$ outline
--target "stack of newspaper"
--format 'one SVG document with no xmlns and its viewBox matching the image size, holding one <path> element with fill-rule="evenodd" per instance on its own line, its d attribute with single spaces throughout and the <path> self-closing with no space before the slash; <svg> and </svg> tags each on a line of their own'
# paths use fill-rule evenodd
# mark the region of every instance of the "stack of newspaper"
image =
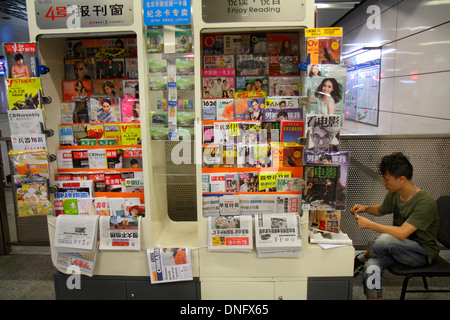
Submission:
<svg viewBox="0 0 450 320">
<path fill-rule="evenodd" d="M 191 248 L 152 248 L 147 250 L 147 256 L 149 267 L 151 284 L 154 284 L 172 282 L 193 280 L 191 257 Z"/>
<path fill-rule="evenodd" d="M 324 249 L 326 249 L 344 246 L 350 246 L 353 244 L 352 240 L 348 236 L 348 235 L 340 231 L 339 233 L 325 231 L 313 228 L 310 228 L 309 233 L 309 242 L 317 244 Z"/>
<path fill-rule="evenodd" d="M 78 272 L 91 277 L 93 274 L 98 246 L 97 234 L 98 232 L 98 216 L 94 215 L 59 215 L 56 220 L 54 242 L 54 246 L 57 254 L 55 266 L 64 269 L 69 273 L 69 268 L 77 268 Z"/>
<path fill-rule="evenodd" d="M 287 213 L 285 214 L 259 214 L 255 215 L 255 243 L 258 255 L 260 258 L 283 257 L 300 257 L 302 250 L 301 225 L 299 214 Z"/>
<path fill-rule="evenodd" d="M 141 217 L 127 216 L 100 216 L 99 228 L 100 238 L 100 243 L 99 250 L 117 250 L 121 251 L 125 250 L 130 251 L 139 251 L 141 247 L 140 244 L 141 240 L 140 231 L 140 225 Z"/>
<path fill-rule="evenodd" d="M 252 250 L 253 246 L 252 216 L 248 215 L 241 216 L 238 215 L 234 216 L 226 216 L 208 217 L 208 247 L 209 251 L 220 252 L 248 252 Z"/>
</svg>

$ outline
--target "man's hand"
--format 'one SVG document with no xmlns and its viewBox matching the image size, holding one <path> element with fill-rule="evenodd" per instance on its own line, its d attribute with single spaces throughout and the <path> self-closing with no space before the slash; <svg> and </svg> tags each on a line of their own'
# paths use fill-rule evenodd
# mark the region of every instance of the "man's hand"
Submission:
<svg viewBox="0 0 450 320">
<path fill-rule="evenodd" d="M 359 228 L 363 229 L 367 229 L 372 227 L 373 223 L 374 222 L 362 216 L 356 215 L 355 218 L 357 224 Z"/>
<path fill-rule="evenodd" d="M 353 215 L 358 216 L 359 213 L 362 213 L 366 211 L 367 210 L 367 206 L 357 204 L 356 203 L 350 211 Z"/>
</svg>

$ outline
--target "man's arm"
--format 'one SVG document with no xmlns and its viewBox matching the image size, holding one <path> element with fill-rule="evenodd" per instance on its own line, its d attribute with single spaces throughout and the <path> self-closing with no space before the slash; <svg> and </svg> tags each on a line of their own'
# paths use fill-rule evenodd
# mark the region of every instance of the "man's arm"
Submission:
<svg viewBox="0 0 450 320">
<path fill-rule="evenodd" d="M 352 214 L 357 215 L 360 213 L 367 213 L 376 216 L 381 216 L 383 215 L 379 210 L 380 205 L 367 206 L 356 204 L 350 211 Z"/>
<path fill-rule="evenodd" d="M 357 214 L 355 218 L 359 228 L 365 228 L 371 229 L 379 233 L 386 233 L 391 235 L 400 240 L 403 240 L 409 237 L 413 233 L 418 229 L 407 222 L 405 222 L 400 226 L 393 226 L 383 225 L 372 221 Z"/>
</svg>

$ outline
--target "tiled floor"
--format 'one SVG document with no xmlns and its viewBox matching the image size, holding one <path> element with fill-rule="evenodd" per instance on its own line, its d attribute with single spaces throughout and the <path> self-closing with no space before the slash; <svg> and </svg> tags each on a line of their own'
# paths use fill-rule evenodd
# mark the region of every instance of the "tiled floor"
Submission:
<svg viewBox="0 0 450 320">
<path fill-rule="evenodd" d="M 55 300 L 55 293 L 53 279 L 54 268 L 51 259 L 49 247 L 16 247 L 11 254 L 4 256 L 0 256 L 0 300 Z M 402 278 L 394 276 L 386 271 L 383 277 L 383 300 L 397 300 L 400 295 Z M 406 296 L 407 300 L 450 300 L 450 293 L 411 293 Z M 361 274 L 354 279 L 353 296 L 353 300 L 365 300 L 361 280 Z M 427 280 L 430 287 L 439 288 L 450 288 L 450 279 L 436 278 Z M 422 284 L 420 279 L 411 279 L 410 284 L 411 288 L 422 289 Z M 450 259 L 450 251 L 443 251 L 442 255 Z"/>
</svg>

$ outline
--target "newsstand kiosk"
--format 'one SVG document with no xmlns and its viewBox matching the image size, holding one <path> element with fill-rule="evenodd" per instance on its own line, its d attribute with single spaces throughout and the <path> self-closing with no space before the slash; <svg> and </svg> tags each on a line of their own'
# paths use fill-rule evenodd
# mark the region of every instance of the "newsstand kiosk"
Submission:
<svg viewBox="0 0 450 320">
<path fill-rule="evenodd" d="M 314 1 L 307 0 L 257 1 L 151 1 L 121 0 L 113 2 L 77 0 L 72 8 L 61 1 L 27 1 L 30 41 L 39 43 L 40 63 L 51 70 L 41 77 L 44 96 L 52 97 L 52 103 L 45 106 L 46 126 L 57 132 L 61 124 L 61 106 L 65 101 L 63 83 L 69 77 L 65 61 L 77 58 L 76 42 L 84 43 L 84 54 L 99 55 L 104 66 L 111 57 L 101 56 L 101 52 L 113 52 L 102 48 L 126 49 L 126 56 L 118 56 L 125 65 L 125 73 L 115 78 L 136 80 L 140 104 L 140 140 L 136 143 L 116 144 L 113 149 L 139 149 L 142 155 L 141 168 L 131 169 L 109 167 L 100 171 L 104 174 L 130 172 L 143 179 L 144 191 L 139 197 L 145 208 L 145 216 L 140 217 L 140 250 L 98 250 L 92 277 L 82 276 L 81 290 L 71 290 L 66 287 L 67 271 L 59 267 L 55 279 L 57 298 L 64 299 L 269 299 L 312 299 L 316 298 L 351 299 L 354 249 L 348 246 L 326 250 L 308 242 L 308 211 L 299 209 L 297 227 L 301 232 L 301 254 L 293 257 L 262 257 L 254 246 L 248 250 L 234 250 L 242 244 L 247 245 L 249 240 L 233 239 L 222 243 L 226 236 L 215 237 L 211 245 L 211 217 L 205 210 L 204 201 L 216 196 L 218 192 L 205 186 L 205 177 L 230 172 L 243 176 L 251 172 L 274 172 L 273 167 L 265 167 L 215 166 L 204 162 L 205 147 L 226 142 L 204 141 L 205 129 L 226 124 L 225 139 L 238 139 L 243 129 L 262 129 L 254 124 L 263 121 L 239 117 L 233 103 L 215 108 L 214 115 L 205 116 L 205 102 L 241 98 L 265 98 L 270 93 L 245 95 L 246 79 L 257 92 L 258 82 L 263 79 L 264 89 L 272 94 L 303 96 L 304 73 L 297 66 L 306 59 L 305 28 L 314 28 Z M 196 202 L 196 212 L 193 218 L 176 220 L 170 217 L 168 203 L 184 194 L 182 182 L 178 186 L 179 194 L 168 192 L 168 181 L 178 180 L 169 169 L 167 159 L 176 162 L 167 151 L 169 144 L 185 142 L 190 137 L 193 141 L 192 156 L 195 175 L 194 198 L 186 201 Z M 149 264 L 146 251 L 151 248 L 191 248 L 193 280 L 154 285 L 150 283 Z M 190 37 L 183 25 L 175 27 L 177 20 L 159 23 L 152 19 L 165 12 L 173 18 L 182 12 L 152 11 L 157 6 L 190 5 Z M 51 184 L 56 183 L 56 175 L 98 173 L 98 168 L 61 168 L 54 161 L 51 165 Z M 61 146 L 59 134 L 48 139 L 48 154 L 56 154 L 58 150 L 88 150 L 94 147 L 82 145 Z M 54 242 L 57 217 L 48 215 L 48 227 L 54 265 L 57 258 Z M 107 186 L 94 194 L 94 198 L 132 196 L 125 192 L 112 192 Z M 232 201 L 249 196 L 250 192 L 239 189 L 218 193 L 231 197 Z M 291 77 L 297 81 L 269 83 L 270 75 Z M 211 88 L 209 80 L 215 81 L 216 93 L 205 96 L 204 87 Z M 93 80 L 104 79 L 94 61 Z M 233 85 L 216 83 L 218 78 L 234 81 Z M 252 229 L 258 212 L 249 215 Z M 226 218 L 221 223 L 236 224 L 236 220 Z M 294 170 L 291 177 L 301 177 L 303 172 Z M 275 192 L 256 192 L 255 195 L 275 195 Z M 267 130 L 258 139 L 267 142 Z M 164 60 L 166 69 L 160 70 L 159 60 Z M 231 250 L 213 250 L 214 248 L 231 246 Z M 105 83 L 91 89 L 105 90 Z M 271 46 L 269 40 L 271 36 L 276 45 Z M 157 48 L 162 40 L 165 49 Z M 186 41 L 193 44 L 186 49 Z M 122 98 L 126 88 L 122 85 Z M 252 233 L 250 244 L 255 241 Z M 70 70 L 75 74 L 75 65 Z M 99 48 L 98 39 L 103 41 Z"/>
</svg>

